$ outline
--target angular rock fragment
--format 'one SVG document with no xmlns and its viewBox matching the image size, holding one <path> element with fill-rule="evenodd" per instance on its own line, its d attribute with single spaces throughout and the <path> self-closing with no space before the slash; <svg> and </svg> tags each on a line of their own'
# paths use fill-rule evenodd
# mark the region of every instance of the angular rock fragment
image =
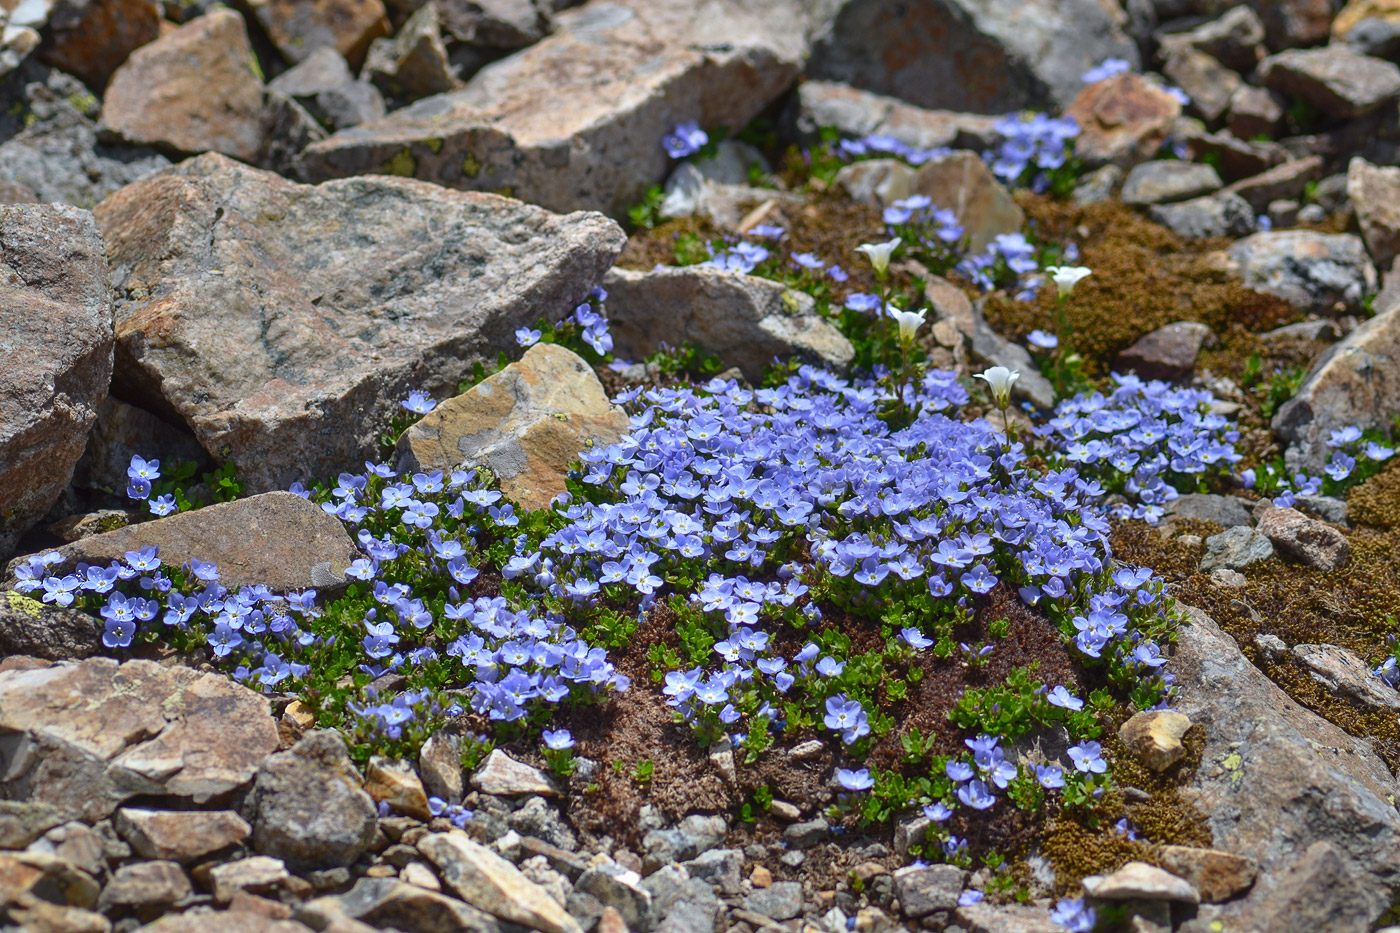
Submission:
<svg viewBox="0 0 1400 933">
<path fill-rule="evenodd" d="M 1153 710 L 1136 713 L 1119 728 L 1120 740 L 1149 767 L 1157 771 L 1162 771 L 1179 761 L 1185 753 L 1181 740 L 1191 725 L 1191 720 L 1186 716 L 1174 711 Z"/>
<path fill-rule="evenodd" d="M 1193 48 L 1212 56 L 1227 67 L 1242 73 L 1249 73 L 1264 56 L 1265 28 L 1257 13 L 1247 5 L 1231 7 L 1217 18 L 1185 31 L 1164 36 L 1161 43 L 1162 54 L 1169 56 L 1175 49 L 1186 47 Z"/>
<path fill-rule="evenodd" d="M 664 341 L 675 346 L 690 340 L 739 368 L 750 381 L 757 382 L 774 357 L 794 357 L 835 368 L 846 366 L 855 354 L 850 342 L 827 320 L 817 315 L 811 297 L 769 280 L 709 268 L 689 267 L 666 267 L 647 272 L 613 269 L 603 282 L 608 293 L 607 310 L 617 355 L 636 359 L 652 352 Z"/>
<path fill-rule="evenodd" d="M 1212 336 L 1209 326 L 1196 322 L 1177 322 L 1163 326 L 1145 335 L 1117 356 L 1116 367 L 1129 369 L 1146 379 L 1177 379 L 1191 372 L 1201 349 Z"/>
<path fill-rule="evenodd" d="M 1350 161 L 1347 177 L 1347 193 L 1354 207 L 1361 234 L 1373 261 L 1378 268 L 1389 268 L 1400 250 L 1400 168 L 1374 165 L 1357 156 Z"/>
<path fill-rule="evenodd" d="M 10 799 L 48 803 L 93 823 L 111 814 L 125 800 L 135 796 L 189 798 L 199 804 L 249 785 L 262 759 L 277 747 L 277 732 L 265 699 L 222 676 L 135 659 L 119 665 L 111 659 L 95 658 L 78 663 L 0 672 L 0 734 L 8 749 L 0 777 L 0 790 Z M 86 703 L 74 706 L 73 697 L 83 697 Z"/>
<path fill-rule="evenodd" d="M 334 48 L 356 68 L 360 66 L 372 41 L 389 33 L 389 25 L 382 0 L 250 0 L 249 4 L 255 17 L 283 57 L 294 64 L 303 61 L 319 48 L 326 47 Z"/>
<path fill-rule="evenodd" d="M 371 45 L 364 69 L 371 81 L 391 98 L 407 101 L 456 89 L 461 85 L 450 62 L 439 27 L 436 0 L 429 0 L 404 25 L 392 39 L 378 39 Z"/>
<path fill-rule="evenodd" d="M 1252 858 L 1218 850 L 1179 845 L 1165 845 L 1160 848 L 1163 867 L 1189 884 L 1198 891 L 1201 901 L 1208 903 L 1217 903 L 1225 901 L 1248 889 L 1253 883 L 1258 872 L 1258 863 Z"/>
<path fill-rule="evenodd" d="M 1226 113 L 1234 96 L 1244 85 L 1243 79 L 1234 71 L 1226 67 L 1210 55 L 1192 47 L 1176 48 L 1168 55 L 1162 69 L 1164 75 L 1188 95 L 1191 107 L 1209 124 L 1214 124 Z"/>
<path fill-rule="evenodd" d="M 446 395 L 470 374 L 472 364 L 513 343 L 513 330 L 544 316 L 563 316 L 584 298 L 619 252 L 624 238 L 616 224 L 596 214 L 558 215 L 499 196 L 451 191 L 411 180 L 374 177 L 304 187 L 210 154 L 146 179 L 107 199 L 97 213 L 108 242 L 117 293 L 118 384 L 150 410 L 188 425 L 206 449 L 236 464 L 249 490 L 262 491 L 354 468 L 377 455 L 379 433 L 411 389 Z"/>
<path fill-rule="evenodd" d="M 561 346 L 538 344 L 529 348 L 522 359 L 473 387 L 465 394 L 445 401 L 399 437 L 398 461 L 401 472 L 449 470 L 464 464 L 489 467 L 506 496 L 529 510 L 544 507 L 565 490 L 568 468 L 585 448 L 616 443 L 629 428 L 627 413 L 611 404 L 597 376 L 583 359 Z"/>
<path fill-rule="evenodd" d="M 512 864 L 491 850 L 471 840 L 464 832 L 430 834 L 417 842 L 417 848 L 435 865 L 448 887 L 470 905 L 511 923 L 519 924 L 542 933 L 582 933 L 579 924 L 538 885 L 528 879 Z"/>
<path fill-rule="evenodd" d="M 1199 904 L 1199 894 L 1190 883 L 1158 867 L 1139 861 L 1132 861 L 1108 875 L 1085 878 L 1083 884 L 1085 892 L 1096 899 L 1117 901 L 1132 900 L 1162 901 L 1189 904 Z"/>
<path fill-rule="evenodd" d="M 1358 53 L 1344 44 L 1315 49 L 1290 49 L 1267 58 L 1259 66 L 1259 76 L 1265 86 L 1285 97 L 1299 96 L 1331 119 L 1348 120 L 1363 116 L 1400 96 L 1400 66 Z"/>
<path fill-rule="evenodd" d="M 391 929 L 409 933 L 501 933 L 502 927 L 493 917 L 454 898 L 393 878 L 365 878 L 358 880 L 348 893 L 319 897 L 304 904 L 297 912 L 297 917 L 316 930 L 339 929 L 353 930 L 372 929 Z"/>
<path fill-rule="evenodd" d="M 1211 165 L 1174 160 L 1156 160 L 1137 165 L 1128 174 L 1123 184 L 1121 198 L 1124 203 L 1136 205 L 1160 204 L 1208 195 L 1222 187 L 1223 183 L 1215 169 Z"/>
<path fill-rule="evenodd" d="M 1324 234 L 1306 230 L 1259 232 L 1229 247 L 1230 269 L 1249 287 L 1278 296 L 1304 311 L 1330 315 L 1339 306 L 1351 310 L 1358 308 L 1364 295 L 1374 291 L 1377 283 L 1376 272 L 1360 239 L 1352 234 Z"/>
<path fill-rule="evenodd" d="M 694 119 L 706 128 L 740 128 L 793 82 L 804 47 L 796 10 L 786 3 L 759 5 L 743 0 L 725 0 L 700 6 L 683 0 L 618 3 L 597 1 L 559 15 L 557 31 L 534 45 L 480 70 L 462 90 L 421 100 L 384 118 L 336 134 L 302 154 L 308 177 L 322 179 L 372 172 L 411 176 L 455 188 L 511 192 L 514 196 L 557 210 L 596 209 L 617 217 L 664 177 L 670 162 L 659 141 L 681 120 Z"/>
<path fill-rule="evenodd" d="M 100 127 L 104 131 L 137 145 L 148 145 L 175 155 L 215 151 L 250 163 L 257 162 L 272 124 L 264 104 L 263 85 L 241 15 L 222 7 L 199 17 L 136 51 L 114 74 L 106 91 Z"/>
<path fill-rule="evenodd" d="M 1217 568 L 1239 570 L 1274 556 L 1273 546 L 1267 537 L 1246 526 L 1237 526 L 1205 539 L 1206 552 L 1200 563 L 1201 572 L 1208 573 Z"/>
<path fill-rule="evenodd" d="M 960 151 L 925 163 L 914 174 L 911 184 L 912 192 L 930 197 L 934 206 L 953 211 L 963 228 L 969 251 L 976 253 L 984 251 L 998 235 L 1019 233 L 1025 221 L 1024 214 L 1008 191 L 996 178 L 981 159 L 972 153 Z"/>
<path fill-rule="evenodd" d="M 986 2 L 982 0 L 839 0 L 821 5 L 813 23 L 813 53 L 806 72 L 812 77 L 844 83 L 904 100 L 921 107 L 1000 114 L 1023 109 L 1061 109 L 1084 87 L 1080 75 L 1112 56 L 1138 65 L 1138 51 L 1103 5 L 1091 0 L 1032 0 L 1028 2 Z"/>
<path fill-rule="evenodd" d="M 426 821 L 431 818 L 427 797 L 422 782 L 406 762 L 392 760 L 377 755 L 371 758 L 366 771 L 365 790 L 376 803 L 385 803 L 399 812 L 411 815 Z"/>
<path fill-rule="evenodd" d="M 1322 522 L 1307 516 L 1294 508 L 1266 508 L 1257 515 L 1256 525 L 1258 532 L 1267 536 L 1275 547 L 1307 565 L 1326 571 L 1337 569 L 1345 564 L 1349 555 L 1349 546 L 1345 535 L 1340 531 Z"/>
<path fill-rule="evenodd" d="M 1205 745 L 1200 766 L 1184 795 L 1205 817 L 1217 848 L 1258 859 L 1260 874 L 1246 894 L 1222 905 L 1202 905 L 1197 916 L 1206 924 L 1217 921 L 1225 928 L 1302 933 L 1319 929 L 1363 933 L 1392 902 L 1400 885 L 1400 816 L 1388 799 L 1394 792 L 1394 779 L 1366 740 L 1355 738 L 1297 704 L 1245 658 L 1231 639 L 1200 611 L 1186 607 L 1187 622 L 1180 630 L 1172 666 L 1181 692 L 1176 708 L 1204 727 Z"/>
<path fill-rule="evenodd" d="M 351 864 L 368 848 L 376 829 L 376 808 L 373 800 L 361 787 L 361 781 L 349 757 L 343 739 L 333 731 L 313 731 L 288 750 L 268 756 L 261 764 L 249 802 L 256 815 L 253 825 L 253 847 L 261 853 L 302 869 L 322 869 Z"/>
<path fill-rule="evenodd" d="M 160 34 L 161 8 L 154 0 L 58 0 L 50 11 L 45 43 L 41 56 L 45 62 L 67 73 L 75 75 L 100 92 L 114 71 L 138 48 L 157 39 Z"/>
<path fill-rule="evenodd" d="M 361 555 L 342 523 L 312 503 L 290 492 L 275 492 L 201 508 L 87 537 L 56 549 L 65 560 L 50 569 L 53 574 L 68 571 L 79 562 L 106 565 L 146 546 L 158 547 L 158 557 L 167 565 L 180 566 L 192 559 L 215 563 L 221 584 L 231 588 L 262 583 L 278 594 L 315 588 L 332 593 L 346 584 L 344 569 Z"/>
<path fill-rule="evenodd" d="M 1181 237 L 1196 238 L 1245 235 L 1254 231 L 1256 224 L 1255 214 L 1246 201 L 1233 193 L 1219 192 L 1215 194 L 1174 203 L 1154 205 L 1149 209 L 1149 216 L 1153 221 L 1166 227 Z"/>
<path fill-rule="evenodd" d="M 1128 72 L 1085 86 L 1064 113 L 1080 126 L 1080 133 L 1075 140 L 1075 153 L 1090 166 L 1112 163 L 1126 170 L 1139 163 L 1150 159 L 1160 150 L 1172 125 L 1181 114 L 1181 104 L 1175 97 L 1136 74 Z"/>
<path fill-rule="evenodd" d="M 98 408 L 106 396 L 112 368 L 112 311 L 103 241 L 89 212 L 60 206 L 0 206 L 0 349 L 8 363 L 0 374 L 0 560 L 12 552 L 18 539 L 44 515 L 70 480 Z"/>
<path fill-rule="evenodd" d="M 184 863 L 192 862 L 244 841 L 252 833 L 249 824 L 233 811 L 173 811 L 138 808 L 122 808 L 116 812 L 114 823 L 121 835 L 141 857 Z"/>
<path fill-rule="evenodd" d="M 1400 710 L 1400 692 L 1372 674 L 1371 668 L 1355 655 L 1343 648 L 1334 645 L 1296 644 L 1291 650 L 1295 658 L 1300 661 L 1311 677 L 1329 691 L 1349 697 L 1365 707 L 1375 710 Z"/>
<path fill-rule="evenodd" d="M 1282 405 L 1271 423 L 1276 434 L 1289 444 L 1285 457 L 1288 469 L 1320 474 L 1332 451 L 1325 445 L 1332 431 L 1353 424 L 1365 429 L 1388 427 L 1391 414 L 1400 409 L 1400 302 L 1387 307 L 1377 307 L 1377 314 L 1326 351 L 1317 361 L 1292 399 Z"/>
<path fill-rule="evenodd" d="M 35 67 L 25 73 L 24 94 L 7 96 L 3 104 L 7 109 L 0 117 L 0 151 L 0 189 L 10 188 L 11 194 L 5 199 L 15 203 L 33 202 L 60 203 L 90 209 L 110 193 L 148 173 L 169 166 L 169 161 L 151 148 L 99 143 L 95 118 L 100 104 L 82 84 L 68 75 Z M 12 113 L 19 117 L 11 134 L 3 124 Z"/>
<path fill-rule="evenodd" d="M 1279 97 L 1266 89 L 1243 85 L 1232 96 L 1226 125 L 1232 134 L 1241 139 L 1252 139 L 1260 135 L 1273 136 L 1282 125 L 1285 114 L 1285 108 Z"/>
<path fill-rule="evenodd" d="M 820 129 L 830 127 L 849 137 L 880 136 L 892 138 L 912 148 L 931 149 L 942 147 L 968 148 L 980 151 L 993 145 L 998 135 L 995 126 L 999 118 L 989 115 L 923 109 L 900 100 L 830 81 L 806 80 L 797 88 L 793 124 L 799 136 L 807 141 L 818 141 Z"/>
<path fill-rule="evenodd" d="M 119 868 L 103 888 L 97 903 L 98 910 L 109 915 L 131 912 L 146 916 L 159 913 L 193 895 L 193 887 L 183 869 L 176 862 L 155 860 L 136 862 Z"/>
<path fill-rule="evenodd" d="M 1302 199 L 1310 183 L 1321 177 L 1323 166 L 1321 157 L 1314 155 L 1285 162 L 1259 174 L 1232 183 L 1225 190 L 1244 198 L 1256 213 L 1263 213 L 1270 203 L 1282 199 Z"/>
<path fill-rule="evenodd" d="M 558 796 L 558 791 L 545 775 L 537 769 L 516 760 L 499 749 L 493 749 L 483 764 L 471 778 L 471 786 L 487 794 L 502 796 L 537 795 L 551 797 Z"/>
</svg>

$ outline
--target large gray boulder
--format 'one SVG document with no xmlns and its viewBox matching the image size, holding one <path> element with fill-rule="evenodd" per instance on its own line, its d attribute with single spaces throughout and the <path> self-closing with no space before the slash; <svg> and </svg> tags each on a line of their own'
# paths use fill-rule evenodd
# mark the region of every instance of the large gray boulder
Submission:
<svg viewBox="0 0 1400 933">
<path fill-rule="evenodd" d="M 278 732 L 265 698 L 219 674 L 199 672 L 183 666 L 166 667 L 144 659 L 120 663 L 103 657 L 75 663 L 0 672 L 0 798 L 49 805 L 91 823 L 107 817 L 126 799 L 175 797 L 198 805 L 245 788 L 252 781 L 261 761 L 278 747 Z"/>
<path fill-rule="evenodd" d="M 703 267 L 663 267 L 647 272 L 619 269 L 610 270 L 604 284 L 609 295 L 607 306 L 616 354 L 636 359 L 655 351 L 663 341 L 675 347 L 690 340 L 738 368 L 756 384 L 775 357 L 786 359 L 794 356 L 816 364 L 840 369 L 855 357 L 852 345 L 829 320 L 816 313 L 814 299 L 770 280 Z"/>
<path fill-rule="evenodd" d="M 1303 311 L 1329 316 L 1340 308 L 1352 311 L 1359 309 L 1364 296 L 1377 288 L 1377 273 L 1360 238 L 1351 234 L 1325 234 L 1307 230 L 1283 230 L 1257 233 L 1230 245 L 1226 267 L 1240 278 L 1246 286 L 1278 296 Z"/>
<path fill-rule="evenodd" d="M 813 13 L 812 56 L 806 70 L 811 77 L 840 82 L 902 99 L 919 107 L 999 114 L 1026 108 L 1059 110 L 1069 104 L 1083 87 L 1082 74 L 1111 56 L 1139 64 L 1138 49 L 1098 0 L 806 0 Z"/>
<path fill-rule="evenodd" d="M 557 31 L 536 44 L 480 70 L 462 90 L 426 98 L 382 118 L 340 132 L 303 152 L 304 171 L 315 180 L 372 172 L 405 175 L 463 189 L 502 191 L 558 211 L 592 208 L 617 217 L 665 177 L 670 161 L 660 142 L 680 121 L 695 120 L 706 128 L 738 131 L 794 81 L 805 49 L 800 16 L 790 0 L 623 0 L 597 0 L 557 16 Z"/>
<path fill-rule="evenodd" d="M 1343 933 L 1368 931 L 1400 892 L 1400 816 L 1395 805 L 1396 781 L 1365 739 L 1353 737 L 1293 701 L 1242 655 L 1236 643 L 1202 612 L 1187 606 L 1171 666 L 1181 693 L 1175 708 L 1204 727 L 1205 743 L 1200 766 L 1184 795 L 1205 816 L 1216 848 L 1258 859 L 1260 875 L 1247 894 L 1222 905 L 1201 905 L 1198 917 L 1207 923 L 1218 921 L 1227 929 L 1306 933 L 1321 929 Z"/>
<path fill-rule="evenodd" d="M 619 253 L 624 237 L 615 223 L 597 214 L 559 215 L 497 195 L 454 191 L 408 179 L 369 176 L 307 187 L 209 153 L 132 185 L 103 202 L 96 215 L 107 238 L 117 296 L 117 382 L 127 397 L 172 422 L 184 422 L 211 455 L 235 462 L 250 491 L 284 488 L 295 480 L 330 475 L 377 456 L 377 437 L 409 390 L 451 395 L 476 362 L 512 345 L 514 330 L 543 317 L 561 317 L 581 302 Z"/>
<path fill-rule="evenodd" d="M 83 451 L 87 433 L 108 390 L 113 364 L 112 304 L 102 239 L 91 214 L 77 208 L 43 205 L 0 206 L 0 351 L 6 362 L 0 374 L 0 560 L 11 553 L 20 537 L 44 515 L 66 486 Z"/>
</svg>

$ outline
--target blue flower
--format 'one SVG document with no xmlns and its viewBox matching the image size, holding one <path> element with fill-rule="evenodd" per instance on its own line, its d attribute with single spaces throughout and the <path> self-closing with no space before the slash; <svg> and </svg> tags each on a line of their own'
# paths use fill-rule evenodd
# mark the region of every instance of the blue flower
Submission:
<svg viewBox="0 0 1400 933">
<path fill-rule="evenodd" d="M 542 732 L 542 738 L 547 748 L 557 751 L 569 749 L 575 745 L 574 740 L 568 729 L 549 730 L 547 729 Z"/>
<path fill-rule="evenodd" d="M 697 121 L 688 121 L 677 124 L 672 133 L 663 137 L 662 144 L 668 155 L 673 159 L 680 159 L 699 152 L 709 141 L 708 135 L 698 125 Z"/>
<path fill-rule="evenodd" d="M 848 791 L 866 791 L 874 786 L 874 781 L 870 774 L 868 769 L 863 768 L 858 770 L 839 769 L 836 773 L 840 785 Z"/>
<path fill-rule="evenodd" d="M 1053 705 L 1074 711 L 1082 710 L 1085 702 L 1075 697 L 1062 685 L 1058 685 L 1049 691 L 1046 698 Z"/>
<path fill-rule="evenodd" d="M 401 406 L 410 412 L 418 414 L 427 414 L 435 408 L 437 403 L 425 392 L 420 390 L 414 390 L 409 393 L 408 397 L 400 402 Z"/>
<path fill-rule="evenodd" d="M 1077 770 L 1084 773 L 1095 773 L 1100 774 L 1106 772 L 1108 765 L 1101 755 L 1101 744 L 1095 741 L 1086 741 L 1080 744 L 1069 747 L 1068 754 Z"/>
</svg>

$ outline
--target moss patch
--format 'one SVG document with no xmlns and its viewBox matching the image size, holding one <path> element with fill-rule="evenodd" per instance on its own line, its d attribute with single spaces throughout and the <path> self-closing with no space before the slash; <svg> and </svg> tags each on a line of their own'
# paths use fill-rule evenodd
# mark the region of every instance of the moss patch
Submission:
<svg viewBox="0 0 1400 933">
<path fill-rule="evenodd" d="M 1349 514 L 1353 521 L 1383 529 L 1400 527 L 1400 467 L 1392 464 L 1351 491 L 1347 498 Z"/>
<path fill-rule="evenodd" d="M 1238 332 L 1262 331 L 1295 321 L 1300 315 L 1281 299 L 1248 289 L 1208 259 L 1208 254 L 1226 244 L 1219 240 L 1186 241 L 1116 201 L 1080 208 L 1028 193 L 1017 196 L 1037 237 L 1049 243 L 1078 242 L 1081 252 L 1080 262 L 1095 273 L 1077 286 L 1068 313 L 1076 348 L 1085 358 L 1088 373 L 1099 376 L 1108 371 L 1116 354 L 1148 332 L 1175 321 L 1190 320 L 1207 324 L 1228 343 Z M 1053 330 L 1054 289 L 1044 287 L 1034 302 L 1018 302 L 1003 294 L 990 295 L 985 312 L 994 330 L 1018 340 L 1037 328 Z"/>
</svg>

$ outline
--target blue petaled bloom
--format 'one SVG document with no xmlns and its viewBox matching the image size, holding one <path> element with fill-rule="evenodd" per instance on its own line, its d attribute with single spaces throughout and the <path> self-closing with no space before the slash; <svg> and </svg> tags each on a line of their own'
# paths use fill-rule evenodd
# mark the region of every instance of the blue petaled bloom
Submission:
<svg viewBox="0 0 1400 933">
<path fill-rule="evenodd" d="M 706 132 L 700 128 L 696 121 L 686 121 L 677 125 L 671 134 L 665 135 L 662 140 L 663 147 L 671 158 L 680 159 L 696 153 L 708 143 L 709 138 Z"/>
<path fill-rule="evenodd" d="M 935 802 L 934 804 L 924 807 L 923 812 L 924 816 L 934 822 L 940 823 L 945 822 L 953 815 L 954 811 L 941 802 Z"/>
<path fill-rule="evenodd" d="M 528 327 L 520 327 L 515 332 L 515 336 L 517 344 L 522 347 L 530 347 L 539 341 L 542 336 L 542 332 L 537 329 L 532 329 Z"/>
<path fill-rule="evenodd" d="M 408 397 L 400 402 L 401 407 L 413 413 L 422 414 L 430 413 L 438 404 L 425 392 L 420 390 L 414 390 L 409 393 Z"/>
<path fill-rule="evenodd" d="M 1101 744 L 1095 741 L 1086 741 L 1080 744 L 1068 747 L 1068 753 L 1077 770 L 1084 773 L 1096 773 L 1100 774 L 1106 772 L 1108 765 L 1101 755 Z"/>
<path fill-rule="evenodd" d="M 148 507 L 151 513 L 159 517 L 163 517 L 172 514 L 178 510 L 178 504 L 173 494 L 163 494 L 152 500 L 148 500 Z"/>
<path fill-rule="evenodd" d="M 1036 765 L 1034 770 L 1038 781 L 1044 789 L 1057 789 L 1065 786 L 1063 770 L 1059 766 L 1053 765 Z"/>
<path fill-rule="evenodd" d="M 841 732 L 845 744 L 851 744 L 870 731 L 867 715 L 859 701 L 855 700 L 847 700 L 844 694 L 838 694 L 827 699 L 824 722 L 828 729 Z"/>
<path fill-rule="evenodd" d="M 870 774 L 868 769 L 863 768 L 858 770 L 837 769 L 837 779 L 842 787 L 850 791 L 866 791 L 874 786 L 874 781 Z"/>
<path fill-rule="evenodd" d="M 959 896 L 958 901 L 959 906 L 972 906 L 982 901 L 984 897 L 983 892 L 972 889 L 964 890 Z"/>
<path fill-rule="evenodd" d="M 1053 705 L 1074 711 L 1082 710 L 1085 702 L 1075 697 L 1062 685 L 1056 685 L 1046 696 L 1047 700 Z"/>
<path fill-rule="evenodd" d="M 977 778 L 973 779 L 959 787 L 957 791 L 957 797 L 965 805 L 980 810 L 988 809 L 996 803 L 996 798 L 992 795 L 984 782 Z"/>
<path fill-rule="evenodd" d="M 146 499 L 151 495 L 152 487 L 150 480 L 146 478 L 138 476 L 129 477 L 127 489 L 127 496 L 132 499 L 141 500 Z"/>
<path fill-rule="evenodd" d="M 547 748 L 557 751 L 565 750 L 573 747 L 575 743 L 571 734 L 568 729 L 550 730 L 546 729 L 542 733 L 542 738 Z"/>
<path fill-rule="evenodd" d="M 1044 350 L 1048 350 L 1055 349 L 1059 343 L 1058 337 L 1037 329 L 1030 332 L 1027 336 L 1027 341 L 1034 347 Z"/>
</svg>

